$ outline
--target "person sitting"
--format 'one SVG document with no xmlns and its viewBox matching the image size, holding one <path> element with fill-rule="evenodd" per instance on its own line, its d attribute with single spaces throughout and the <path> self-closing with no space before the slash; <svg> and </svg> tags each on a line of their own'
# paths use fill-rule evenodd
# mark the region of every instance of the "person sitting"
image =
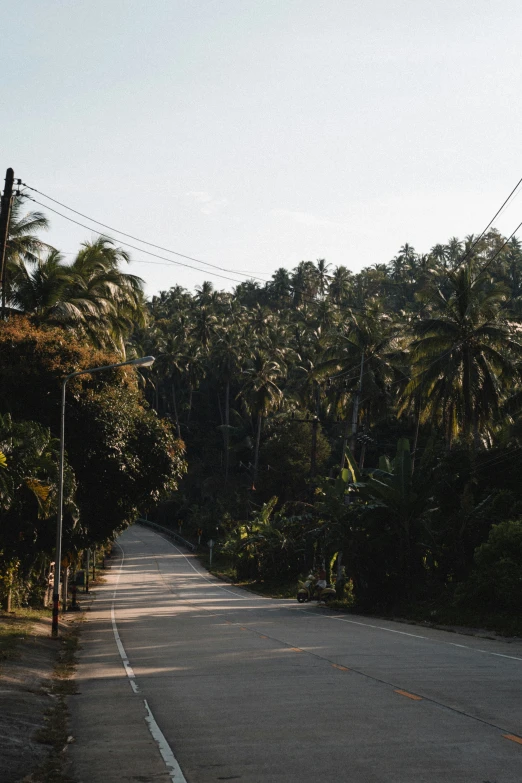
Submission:
<svg viewBox="0 0 522 783">
<path fill-rule="evenodd" d="M 321 593 L 323 589 L 327 586 L 326 577 L 326 573 L 324 569 L 320 569 L 318 573 L 316 578 L 315 589 L 317 597 L 320 598 Z"/>
</svg>

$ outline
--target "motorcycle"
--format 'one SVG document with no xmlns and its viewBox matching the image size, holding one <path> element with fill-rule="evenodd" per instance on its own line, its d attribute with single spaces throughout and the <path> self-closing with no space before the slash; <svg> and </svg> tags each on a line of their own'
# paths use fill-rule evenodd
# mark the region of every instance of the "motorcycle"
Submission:
<svg viewBox="0 0 522 783">
<path fill-rule="evenodd" d="M 317 586 L 315 578 L 311 573 L 304 582 L 299 582 L 299 585 L 297 593 L 297 601 L 300 603 L 304 603 L 313 600 L 318 600 L 318 602 L 323 602 L 327 604 L 332 600 L 336 598 L 336 593 L 334 588 L 328 584 L 324 587 Z"/>
</svg>

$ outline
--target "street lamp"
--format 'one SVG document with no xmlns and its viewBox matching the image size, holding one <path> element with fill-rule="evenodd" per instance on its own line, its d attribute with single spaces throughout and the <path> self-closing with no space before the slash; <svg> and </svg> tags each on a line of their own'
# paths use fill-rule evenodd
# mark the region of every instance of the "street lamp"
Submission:
<svg viewBox="0 0 522 783">
<path fill-rule="evenodd" d="M 64 470 L 64 447 L 65 425 L 65 403 L 66 383 L 72 378 L 84 374 L 88 374 L 117 368 L 125 366 L 134 366 L 145 367 L 150 366 L 155 362 L 155 357 L 147 356 L 115 364 L 108 365 L 77 371 L 65 376 L 62 383 L 60 438 L 59 473 L 58 498 L 55 565 L 53 593 L 52 626 L 52 637 L 58 637 L 59 598 L 61 567 L 63 500 Z"/>
</svg>

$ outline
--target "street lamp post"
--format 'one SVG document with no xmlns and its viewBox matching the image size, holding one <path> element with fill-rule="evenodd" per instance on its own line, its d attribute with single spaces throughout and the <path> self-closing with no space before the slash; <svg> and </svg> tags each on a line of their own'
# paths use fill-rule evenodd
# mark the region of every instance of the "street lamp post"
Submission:
<svg viewBox="0 0 522 783">
<path fill-rule="evenodd" d="M 60 430 L 60 445 L 58 487 L 58 504 L 56 538 L 55 568 L 54 575 L 52 621 L 52 636 L 57 638 L 58 634 L 59 600 L 61 569 L 62 530 L 63 508 L 64 470 L 65 418 L 66 384 L 72 378 L 84 374 L 90 374 L 126 366 L 151 366 L 155 360 L 151 355 L 119 363 L 77 371 L 65 376 L 62 383 Z"/>
</svg>

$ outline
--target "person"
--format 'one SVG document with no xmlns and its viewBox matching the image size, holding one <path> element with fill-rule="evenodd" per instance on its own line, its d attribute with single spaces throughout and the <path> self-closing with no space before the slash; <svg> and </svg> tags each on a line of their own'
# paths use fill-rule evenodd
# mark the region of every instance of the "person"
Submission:
<svg viewBox="0 0 522 783">
<path fill-rule="evenodd" d="M 320 569 L 317 575 L 316 580 L 315 589 L 317 597 L 319 597 L 323 589 L 327 586 L 326 577 L 326 572 L 324 569 Z"/>
</svg>

